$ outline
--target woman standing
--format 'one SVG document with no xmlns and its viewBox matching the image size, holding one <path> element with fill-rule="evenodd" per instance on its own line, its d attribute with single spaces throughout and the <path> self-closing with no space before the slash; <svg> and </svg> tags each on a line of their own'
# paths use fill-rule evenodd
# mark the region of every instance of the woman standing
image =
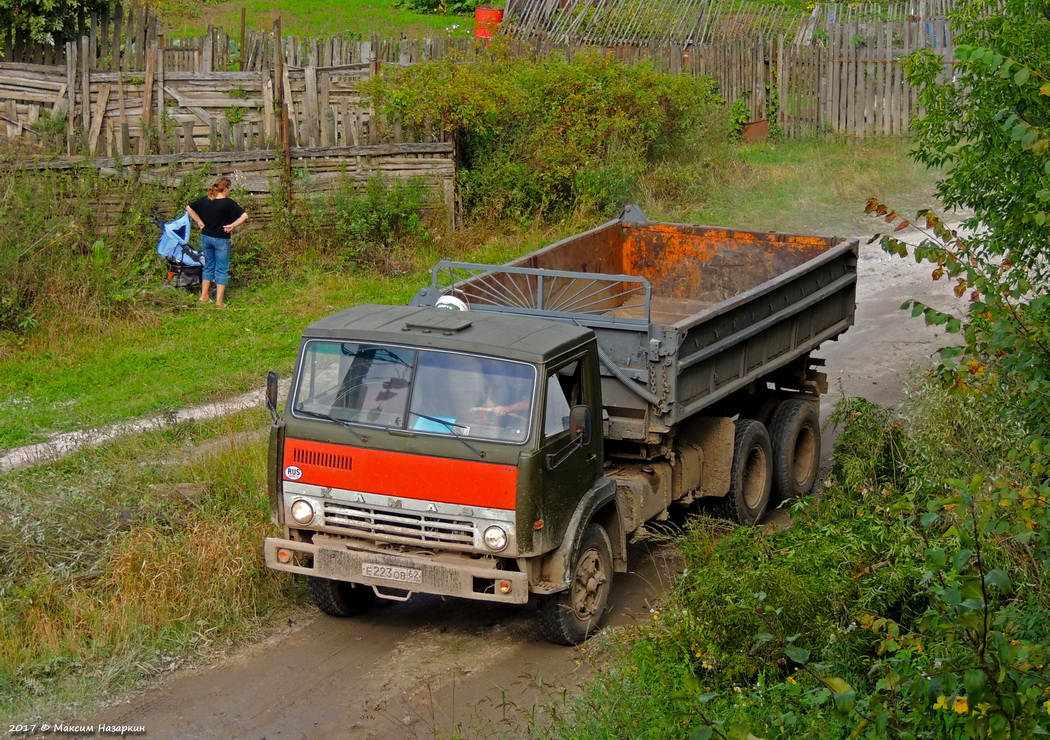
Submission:
<svg viewBox="0 0 1050 740">
<path fill-rule="evenodd" d="M 220 308 L 225 308 L 224 295 L 228 277 L 232 231 L 247 220 L 248 214 L 229 196 L 231 183 L 228 177 L 219 177 L 209 189 L 207 196 L 198 199 L 186 207 L 186 211 L 201 230 L 201 245 L 205 260 L 202 276 L 202 287 L 199 301 L 207 303 L 210 299 L 210 288 L 213 281 L 216 285 L 216 305 Z"/>
</svg>

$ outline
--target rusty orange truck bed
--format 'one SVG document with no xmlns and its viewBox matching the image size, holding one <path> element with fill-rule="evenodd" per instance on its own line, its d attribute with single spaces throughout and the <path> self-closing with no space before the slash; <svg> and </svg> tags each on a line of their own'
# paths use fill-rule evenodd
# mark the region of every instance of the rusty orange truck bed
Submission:
<svg viewBox="0 0 1050 740">
<path fill-rule="evenodd" d="M 857 240 L 648 221 L 633 205 L 618 219 L 560 241 L 501 266 L 442 261 L 434 268 L 431 285 L 418 293 L 414 306 L 459 301 L 475 310 L 538 315 L 588 326 L 595 331 L 601 352 L 607 439 L 655 443 L 680 421 L 700 411 L 718 414 L 717 404 L 782 370 L 802 378 L 809 369 L 799 367 L 822 342 L 835 338 L 853 324 L 856 290 Z"/>
</svg>

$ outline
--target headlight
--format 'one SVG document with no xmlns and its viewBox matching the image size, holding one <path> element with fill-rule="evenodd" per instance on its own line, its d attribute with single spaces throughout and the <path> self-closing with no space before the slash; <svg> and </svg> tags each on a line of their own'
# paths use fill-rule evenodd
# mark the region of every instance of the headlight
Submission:
<svg viewBox="0 0 1050 740">
<path fill-rule="evenodd" d="M 308 501 L 302 500 L 297 500 L 292 505 L 290 511 L 292 517 L 298 524 L 308 524 L 314 519 L 314 511 L 312 506 Z"/>
<path fill-rule="evenodd" d="M 483 538 L 485 545 L 490 549 L 497 552 L 505 549 L 508 543 L 508 536 L 505 530 L 497 526 L 490 526 L 484 531 Z"/>
</svg>

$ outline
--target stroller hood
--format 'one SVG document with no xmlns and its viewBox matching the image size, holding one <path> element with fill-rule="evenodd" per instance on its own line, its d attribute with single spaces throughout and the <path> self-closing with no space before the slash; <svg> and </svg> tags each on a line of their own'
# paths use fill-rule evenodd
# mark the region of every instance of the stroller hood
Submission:
<svg viewBox="0 0 1050 740">
<path fill-rule="evenodd" d="M 160 226 L 162 232 L 157 245 L 157 252 L 160 256 L 183 265 L 195 267 L 203 264 L 202 254 L 188 245 L 191 231 L 189 214 L 183 213 L 181 217 Z"/>
</svg>

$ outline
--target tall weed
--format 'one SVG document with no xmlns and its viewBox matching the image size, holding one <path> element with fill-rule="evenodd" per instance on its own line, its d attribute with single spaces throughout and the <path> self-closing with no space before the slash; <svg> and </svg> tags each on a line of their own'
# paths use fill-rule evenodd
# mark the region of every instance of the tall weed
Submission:
<svg viewBox="0 0 1050 740">
<path fill-rule="evenodd" d="M 208 652 L 217 644 L 233 644 L 254 633 L 269 614 L 282 606 L 293 584 L 264 568 L 258 546 L 271 527 L 265 501 L 265 442 L 255 430 L 264 425 L 259 411 L 209 424 L 187 424 L 156 434 L 141 436 L 59 464 L 0 479 L 0 592 L 0 714 L 15 719 L 44 698 L 94 676 L 96 694 L 149 674 L 164 655 L 169 666 Z"/>
</svg>

